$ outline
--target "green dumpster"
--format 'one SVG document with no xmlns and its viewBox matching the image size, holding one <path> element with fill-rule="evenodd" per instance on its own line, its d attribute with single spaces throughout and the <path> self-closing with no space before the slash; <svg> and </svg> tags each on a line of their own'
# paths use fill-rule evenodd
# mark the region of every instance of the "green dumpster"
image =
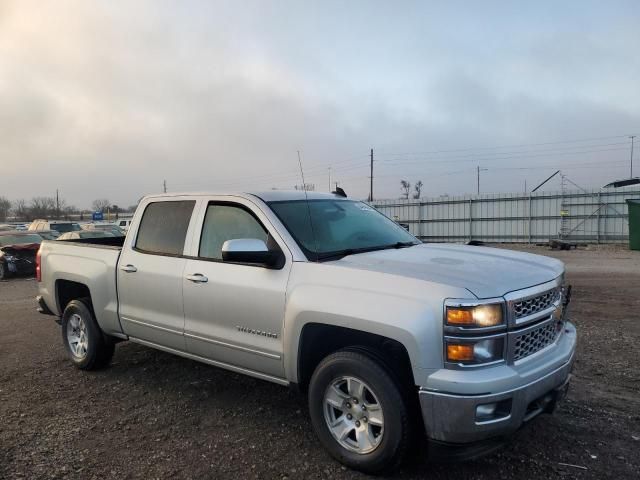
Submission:
<svg viewBox="0 0 640 480">
<path fill-rule="evenodd" d="M 628 206 L 629 222 L 629 248 L 632 250 L 640 250 L 640 199 L 628 199 L 626 201 Z"/>
</svg>

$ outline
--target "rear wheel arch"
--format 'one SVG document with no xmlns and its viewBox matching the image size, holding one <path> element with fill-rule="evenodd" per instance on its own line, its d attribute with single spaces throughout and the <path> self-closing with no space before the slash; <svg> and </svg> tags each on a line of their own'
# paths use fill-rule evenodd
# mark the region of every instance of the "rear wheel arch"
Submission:
<svg viewBox="0 0 640 480">
<path fill-rule="evenodd" d="M 86 284 L 69 280 L 62 279 L 58 279 L 55 283 L 56 301 L 60 315 L 62 315 L 68 304 L 73 300 L 83 299 L 88 304 L 87 306 L 94 315 L 90 289 Z"/>
</svg>

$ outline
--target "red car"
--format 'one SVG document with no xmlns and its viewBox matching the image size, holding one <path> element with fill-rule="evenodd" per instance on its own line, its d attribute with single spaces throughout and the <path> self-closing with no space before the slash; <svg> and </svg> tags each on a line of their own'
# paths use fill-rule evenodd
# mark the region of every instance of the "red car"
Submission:
<svg viewBox="0 0 640 480">
<path fill-rule="evenodd" d="M 16 231 L 0 231 L 0 281 L 12 275 L 31 275 L 35 274 L 36 264 L 36 255 L 42 239 L 38 234 Z"/>
</svg>

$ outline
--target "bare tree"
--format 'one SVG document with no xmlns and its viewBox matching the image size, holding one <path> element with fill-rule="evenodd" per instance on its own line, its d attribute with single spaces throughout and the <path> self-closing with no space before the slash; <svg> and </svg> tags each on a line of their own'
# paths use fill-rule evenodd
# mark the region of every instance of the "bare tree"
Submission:
<svg viewBox="0 0 640 480">
<path fill-rule="evenodd" d="M 415 193 L 413 194 L 413 198 L 416 199 L 420 199 L 421 195 L 421 190 L 423 186 L 423 183 L 420 179 L 419 181 L 415 183 L 414 187 Z"/>
<path fill-rule="evenodd" d="M 402 194 L 401 198 L 406 199 L 408 199 L 411 186 L 410 182 L 409 182 L 405 180 L 401 180 L 401 188 Z"/>
<path fill-rule="evenodd" d="M 109 207 L 111 205 L 108 199 L 97 199 L 92 202 L 92 207 L 94 211 L 100 212 L 104 213 Z"/>
<path fill-rule="evenodd" d="M 30 220 L 29 209 L 25 200 L 20 198 L 13 203 L 13 212 L 16 218 L 23 221 Z"/>
<path fill-rule="evenodd" d="M 33 197 L 31 201 L 30 210 L 29 215 L 33 218 L 48 218 L 55 214 L 56 206 L 56 202 L 55 198 L 51 197 Z"/>
<path fill-rule="evenodd" d="M 74 206 L 68 206 L 65 202 L 64 209 L 62 205 L 61 206 L 61 211 L 65 219 L 69 220 L 73 214 L 74 215 L 79 214 L 79 210 Z"/>
<path fill-rule="evenodd" d="M 8 199 L 4 197 L 0 197 L 0 221 L 6 221 L 11 209 L 11 203 Z"/>
</svg>

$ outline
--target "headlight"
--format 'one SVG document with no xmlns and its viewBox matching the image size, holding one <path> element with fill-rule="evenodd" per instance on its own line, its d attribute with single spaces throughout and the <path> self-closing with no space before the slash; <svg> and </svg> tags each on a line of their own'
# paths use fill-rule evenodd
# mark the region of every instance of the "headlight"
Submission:
<svg viewBox="0 0 640 480">
<path fill-rule="evenodd" d="M 502 360 L 504 357 L 504 336 L 480 339 L 445 338 L 445 353 L 447 362 L 452 363 L 468 365 L 479 364 L 484 364 Z"/>
<path fill-rule="evenodd" d="M 444 318 L 444 350 L 443 355 L 446 368 L 479 367 L 504 361 L 506 346 L 506 326 L 507 320 L 506 305 L 503 299 L 499 298 L 482 300 L 450 299 L 445 301 Z"/>
<path fill-rule="evenodd" d="M 451 326 L 473 328 L 482 328 L 499 326 L 503 324 L 503 308 L 502 304 L 485 304 L 487 305 L 469 306 L 448 306 L 446 309 L 446 324 Z"/>
</svg>

